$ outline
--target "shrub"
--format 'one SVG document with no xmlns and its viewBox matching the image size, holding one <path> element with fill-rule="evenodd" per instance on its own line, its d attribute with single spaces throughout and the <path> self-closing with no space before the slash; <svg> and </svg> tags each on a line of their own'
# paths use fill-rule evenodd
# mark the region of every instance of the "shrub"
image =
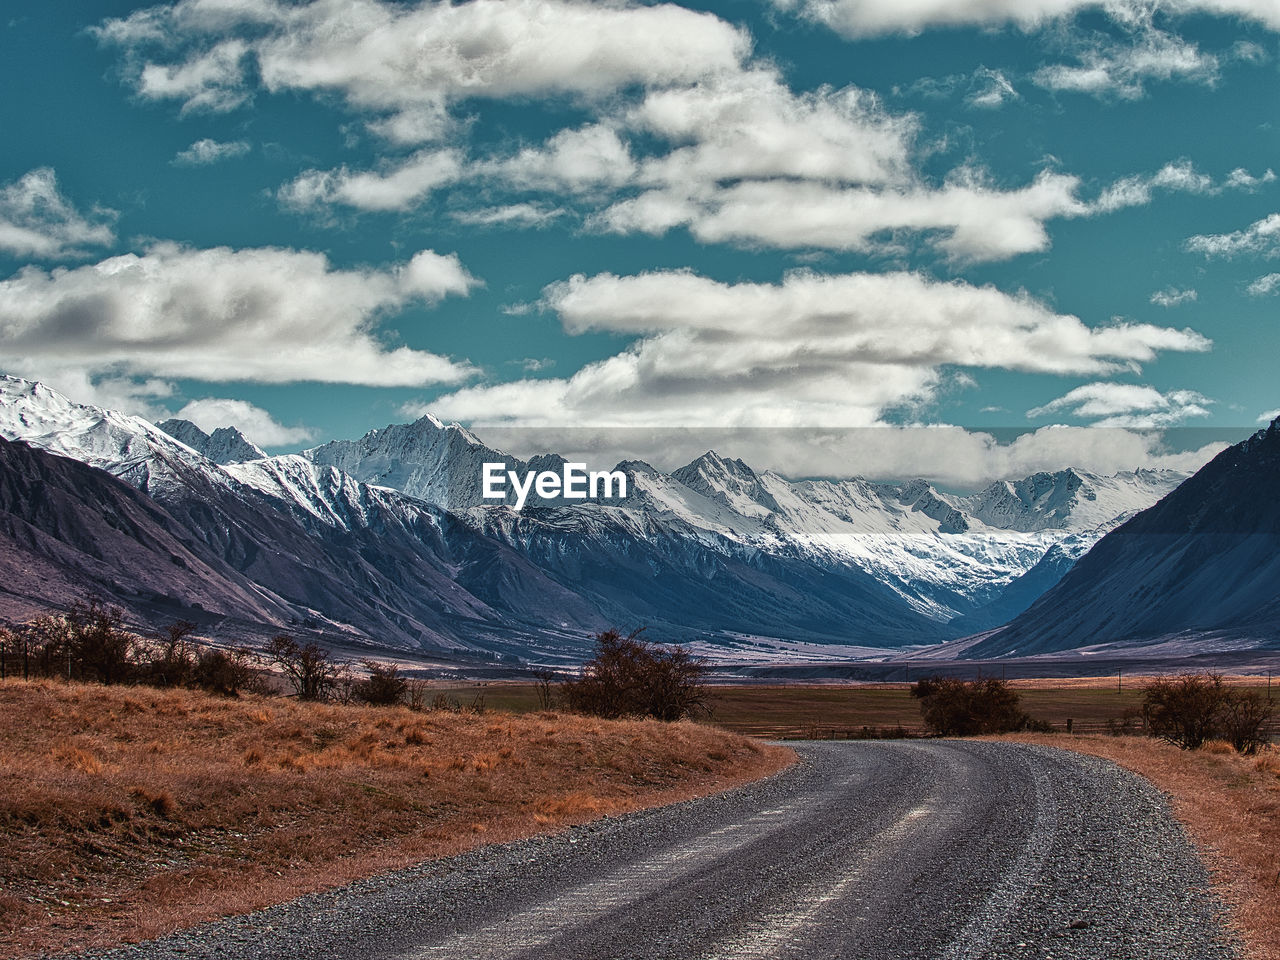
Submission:
<svg viewBox="0 0 1280 960">
<path fill-rule="evenodd" d="M 63 677 L 109 684 L 128 682 L 138 678 L 138 658 L 142 648 L 138 636 L 124 629 L 122 610 L 104 606 L 97 599 L 86 603 L 76 603 L 62 616 L 39 616 L 18 627 L 14 634 L 14 643 L 23 650 L 27 669 L 37 675 Z"/>
<path fill-rule="evenodd" d="M 1149 682 L 1144 689 L 1143 715 L 1150 733 L 1186 749 L 1198 749 L 1210 740 L 1224 740 L 1240 753 L 1253 754 L 1267 742 L 1266 729 L 1274 711 L 1271 702 L 1252 692 L 1235 691 L 1226 686 L 1221 675 L 1208 673 L 1159 679 Z"/>
<path fill-rule="evenodd" d="M 210 648 L 200 652 L 195 661 L 191 679 L 193 684 L 206 691 L 236 698 L 243 691 L 257 691 L 261 686 L 260 670 L 255 665 L 255 658 L 250 650 L 243 648 L 229 650 Z"/>
<path fill-rule="evenodd" d="M 369 671 L 369 676 L 354 683 L 353 692 L 354 698 L 368 704 L 378 706 L 387 706 L 399 703 L 405 695 L 408 683 L 406 679 L 400 676 L 397 665 L 368 660 L 363 663 Z"/>
<path fill-rule="evenodd" d="M 1216 736 L 1221 712 L 1228 695 L 1221 676 L 1216 674 L 1204 674 L 1155 679 L 1144 687 L 1142 709 L 1145 722 L 1150 734 L 1189 750 L 1197 749 Z"/>
<path fill-rule="evenodd" d="M 1243 693 L 1236 691 L 1230 691 L 1223 705 L 1219 734 L 1240 753 L 1246 755 L 1254 755 L 1269 742 L 1266 729 L 1273 714 L 1273 704 L 1256 692 Z"/>
<path fill-rule="evenodd" d="M 708 712 L 708 693 L 704 684 L 705 668 L 703 660 L 693 657 L 684 647 L 655 644 L 642 638 L 643 628 L 625 636 L 613 629 L 596 634 L 596 655 L 585 664 L 582 676 L 561 684 L 562 699 L 569 710 L 603 717 L 648 716 L 665 721 L 674 721 L 701 711 Z"/>
<path fill-rule="evenodd" d="M 186 686 L 192 684 L 197 664 L 197 657 L 188 639 L 196 629 L 196 624 L 186 620 L 178 620 L 168 626 L 160 639 L 159 646 L 139 668 L 139 681 L 155 686 Z"/>
<path fill-rule="evenodd" d="M 940 736 L 967 736 L 1011 732 L 1042 726 L 1033 721 L 1019 706 L 1020 696 L 1009 687 L 1006 681 L 992 678 L 967 681 L 952 677 L 925 678 L 911 687 L 911 695 L 920 700 L 922 717 L 927 729 Z"/>
<path fill-rule="evenodd" d="M 339 668 L 330 658 L 330 652 L 319 646 L 313 641 L 301 646 L 293 637 L 286 635 L 277 635 L 268 642 L 264 649 L 265 656 L 280 667 L 300 700 L 319 701 L 328 698 L 339 677 Z"/>
</svg>

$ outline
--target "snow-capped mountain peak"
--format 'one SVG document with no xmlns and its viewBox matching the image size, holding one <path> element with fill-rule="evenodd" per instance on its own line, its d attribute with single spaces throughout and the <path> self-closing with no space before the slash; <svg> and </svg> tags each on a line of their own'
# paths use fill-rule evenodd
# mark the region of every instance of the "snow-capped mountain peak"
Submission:
<svg viewBox="0 0 1280 960">
<path fill-rule="evenodd" d="M 189 420 L 173 418 L 156 424 L 161 430 L 219 464 L 238 463 L 267 457 L 267 453 L 250 441 L 234 426 L 221 427 L 208 434 Z"/>
<path fill-rule="evenodd" d="M 53 453 L 79 460 L 130 480 L 134 485 L 145 487 L 147 479 L 155 474 L 161 462 L 195 462 L 214 466 L 201 453 L 142 418 L 72 401 L 44 384 L 10 376 L 0 376 L 0 434 L 10 440 L 20 440 Z"/>
</svg>

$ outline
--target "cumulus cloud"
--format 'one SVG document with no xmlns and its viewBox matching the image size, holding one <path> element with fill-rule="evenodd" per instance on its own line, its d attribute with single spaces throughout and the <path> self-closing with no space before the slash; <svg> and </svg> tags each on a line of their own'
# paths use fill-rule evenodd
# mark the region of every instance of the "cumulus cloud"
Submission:
<svg viewBox="0 0 1280 960">
<path fill-rule="evenodd" d="M 1228 259 L 1243 254 L 1260 255 L 1270 259 L 1280 254 L 1280 212 L 1257 221 L 1242 230 L 1221 234 L 1196 235 L 1188 238 L 1184 245 L 1189 252 L 1199 253 L 1209 258 L 1219 257 Z"/>
<path fill-rule="evenodd" d="M 642 231 L 658 235 L 682 223 L 702 242 L 738 241 L 784 248 L 818 248 L 865 251 L 897 248 L 897 234 L 925 234 L 930 243 L 951 259 L 966 262 L 998 260 L 1047 248 L 1050 242 L 1044 223 L 1051 218 L 1086 215 L 1090 208 L 1078 198 L 1079 178 L 1045 171 L 1026 187 L 1005 190 L 988 183 L 978 171 L 962 170 L 939 189 L 921 185 L 884 189 L 833 186 L 788 180 L 752 181 L 691 195 L 670 189 L 650 191 L 611 206 L 593 221 L 602 229 L 617 232 Z"/>
<path fill-rule="evenodd" d="M 422 250 L 406 263 L 385 269 L 336 270 L 323 254 L 279 248 L 195 249 L 162 242 L 142 253 L 114 257 L 93 265 L 47 271 L 30 266 L 0 284 L 0 351 L 22 370 L 75 367 L 93 374 L 268 382 L 320 381 L 377 385 L 414 385 L 458 382 L 473 373 L 469 366 L 429 352 L 387 343 L 378 334 L 379 319 L 414 302 L 432 303 L 448 295 L 464 295 L 477 284 L 455 257 Z"/>
<path fill-rule="evenodd" d="M 1280 290 L 1280 273 L 1271 273 L 1258 277 L 1247 286 L 1246 291 L 1249 296 L 1256 297 L 1270 296 Z"/>
<path fill-rule="evenodd" d="M 1196 391 L 1178 390 L 1163 393 L 1147 385 L 1096 382 L 1081 386 L 1054 400 L 1028 411 L 1027 417 L 1037 418 L 1064 413 L 1078 418 L 1095 420 L 1095 426 L 1134 429 L 1158 429 L 1178 425 L 1193 417 L 1210 416 L 1207 406 L 1214 402 Z"/>
<path fill-rule="evenodd" d="M 1276 410 L 1267 411 L 1259 415 L 1256 422 L 1264 423 L 1268 423 L 1280 417 L 1280 409 L 1274 409 Z"/>
<path fill-rule="evenodd" d="M 1029 31 L 1054 20 L 1070 17 L 1082 11 L 1103 9 L 1119 17 L 1131 16 L 1136 4 L 1104 3 L 1099 0 L 985 0 L 979 3 L 968 0 L 919 0 L 912 2 L 897 0 L 773 0 L 776 7 L 795 11 L 848 37 L 855 38 L 894 33 L 915 34 L 930 28 L 970 26 L 998 26 L 1010 24 Z M 1175 14 L 1198 13 L 1238 17 L 1256 22 L 1273 29 L 1280 29 L 1280 9 L 1268 0 L 1174 0 L 1161 6 Z"/>
<path fill-rule="evenodd" d="M 638 337 L 624 352 L 584 367 L 567 378 L 533 379 L 464 388 L 436 400 L 432 408 L 449 418 L 531 426 L 727 426 L 846 427 L 878 424 L 886 412 L 927 402 L 942 388 L 948 368 L 981 367 L 1044 373 L 1100 372 L 1131 368 L 1165 351 L 1207 350 L 1210 342 L 1193 331 L 1130 323 L 1091 329 L 1074 316 L 1057 314 L 1035 299 L 959 282 L 939 282 L 911 273 L 823 276 L 799 271 L 778 284 L 724 284 L 687 272 L 657 272 L 625 277 L 608 274 L 572 278 L 544 290 L 543 307 L 557 313 L 567 333 L 602 331 Z"/>
<path fill-rule="evenodd" d="M 279 189 L 277 196 L 282 205 L 300 211 L 311 210 L 340 204 L 364 211 L 383 211 L 402 210 L 416 205 L 433 190 L 459 179 L 462 169 L 462 154 L 455 150 L 424 150 L 407 158 L 387 163 L 378 171 L 351 171 L 345 166 L 336 170 L 307 170 Z"/>
<path fill-rule="evenodd" d="M 174 159 L 174 164 L 192 166 L 204 166 L 245 155 L 250 151 L 251 147 L 247 141 L 220 142 L 207 138 L 194 141 L 187 149 L 178 153 Z"/>
<path fill-rule="evenodd" d="M 1150 302 L 1161 307 L 1170 308 L 1189 302 L 1197 301 L 1198 295 L 1196 289 L 1179 289 L 1175 287 L 1170 287 L 1163 290 L 1153 292 L 1150 297 Z"/>
<path fill-rule="evenodd" d="M 101 42 L 124 49 L 135 88 L 143 98 L 181 100 L 185 109 L 231 110 L 252 96 L 251 74 L 270 92 L 300 91 L 341 97 L 351 109 L 372 115 L 374 129 L 389 139 L 414 144 L 437 138 L 450 127 L 450 106 L 464 99 L 556 95 L 600 97 L 631 85 L 689 82 L 718 70 L 734 69 L 750 48 L 746 34 L 716 17 L 677 6 L 578 3 L 571 0 L 472 0 L 466 3 L 357 0 L 295 4 L 274 0 L 233 4 L 220 0 L 179 0 L 106 21 L 94 31 Z"/>
<path fill-rule="evenodd" d="M 116 240 L 111 224 L 115 218 L 115 211 L 96 207 L 88 216 L 80 212 L 60 193 L 54 169 L 45 167 L 32 170 L 17 180 L 0 186 L 0 250 L 17 256 L 59 259 L 81 255 L 85 247 L 108 246 Z"/>
<path fill-rule="evenodd" d="M 471 171 L 474 176 L 499 180 L 516 189 L 580 192 L 623 185 L 631 181 L 636 171 L 636 164 L 627 145 L 612 126 L 604 123 L 594 123 L 581 128 L 561 130 L 542 145 L 525 147 L 510 157 L 493 158 L 476 164 Z"/>
<path fill-rule="evenodd" d="M 243 400 L 227 398 L 203 398 L 188 402 L 175 416 L 195 424 L 207 433 L 223 427 L 232 426 L 236 428 L 252 442 L 267 447 L 283 446 L 303 443 L 314 439 L 314 431 L 304 427 L 289 427 L 281 424 L 267 411 Z"/>
</svg>

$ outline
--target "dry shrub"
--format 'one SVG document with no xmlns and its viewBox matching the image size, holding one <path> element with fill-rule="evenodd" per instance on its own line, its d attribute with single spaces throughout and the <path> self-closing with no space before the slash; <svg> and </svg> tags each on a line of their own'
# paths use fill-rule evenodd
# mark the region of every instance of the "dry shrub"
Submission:
<svg viewBox="0 0 1280 960">
<path fill-rule="evenodd" d="M 130 789 L 130 795 L 148 808 L 159 817 L 166 820 L 173 819 L 178 809 L 176 802 L 167 790 L 162 789 L 157 791 L 146 787 L 139 786 Z"/>
<path fill-rule="evenodd" d="M 103 765 L 97 758 L 79 747 L 68 745 L 59 745 L 52 753 L 53 757 L 73 769 L 90 776 L 99 776 L 103 771 Z"/>
</svg>

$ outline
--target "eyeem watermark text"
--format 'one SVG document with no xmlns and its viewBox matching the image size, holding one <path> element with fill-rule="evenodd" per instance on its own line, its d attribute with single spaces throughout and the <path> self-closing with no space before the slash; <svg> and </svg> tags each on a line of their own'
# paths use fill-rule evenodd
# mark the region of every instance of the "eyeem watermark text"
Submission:
<svg viewBox="0 0 1280 960">
<path fill-rule="evenodd" d="M 484 462 L 483 467 L 483 499 L 506 500 L 508 483 L 516 496 L 515 511 L 521 511 L 531 491 L 543 499 L 602 499 L 625 498 L 627 494 L 627 477 L 623 471 L 587 471 L 585 463 L 567 462 L 559 473 L 552 471 L 528 471 L 521 477 L 516 471 L 507 469 L 506 462 Z"/>
</svg>

